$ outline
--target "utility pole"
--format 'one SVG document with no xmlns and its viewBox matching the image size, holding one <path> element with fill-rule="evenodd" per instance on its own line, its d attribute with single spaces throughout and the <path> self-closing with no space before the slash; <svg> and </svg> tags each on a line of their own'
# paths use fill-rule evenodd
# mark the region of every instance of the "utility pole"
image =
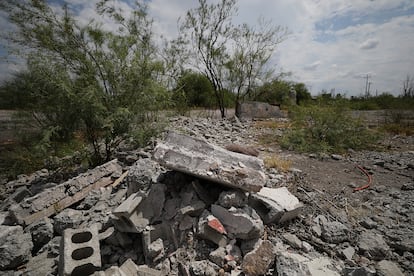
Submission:
<svg viewBox="0 0 414 276">
<path fill-rule="evenodd" d="M 371 82 L 369 82 L 369 80 L 371 76 L 368 74 L 367 74 L 365 78 L 366 78 L 365 94 L 365 98 L 368 98 L 369 96 L 369 90 Z"/>
</svg>

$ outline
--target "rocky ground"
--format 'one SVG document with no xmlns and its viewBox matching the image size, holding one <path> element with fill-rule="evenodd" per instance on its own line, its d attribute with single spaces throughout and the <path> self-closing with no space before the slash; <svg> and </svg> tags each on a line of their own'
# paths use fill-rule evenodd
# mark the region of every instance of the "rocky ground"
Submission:
<svg viewBox="0 0 414 276">
<path fill-rule="evenodd" d="M 304 204 L 298 216 L 285 222 L 268 222 L 250 202 L 253 193 L 247 194 L 177 172 L 167 170 L 151 159 L 153 147 L 137 150 L 124 148 L 116 154 L 123 170 L 112 173 L 113 178 L 117 178 L 128 169 L 128 176 L 116 187 L 109 186 L 95 190 L 84 199 L 52 216 L 23 227 L 8 216 L 16 204 L 25 207 L 28 198 L 57 186 L 65 179 L 54 178 L 52 173 L 45 170 L 6 184 L 8 196 L 0 205 L 0 275 L 48 275 L 57 273 L 62 236 L 65 228 L 83 229 L 97 224 L 102 232 L 113 231 L 100 241 L 100 252 L 103 270 L 116 266 L 121 268 L 130 259 L 138 265 L 146 264 L 155 270 L 142 275 L 244 275 L 324 275 L 414 275 L 414 137 L 389 137 L 383 142 L 387 151 L 379 152 L 349 152 L 344 155 L 328 155 L 298 154 L 280 149 L 276 140 L 285 132 L 286 118 L 263 122 L 255 121 L 241 122 L 235 117 L 226 120 L 180 117 L 170 119 L 170 129 L 192 137 L 202 138 L 214 145 L 225 147 L 231 144 L 249 146 L 258 150 L 260 159 L 272 158 L 286 161 L 287 166 L 265 168 L 266 188 L 286 188 Z M 155 211 L 148 216 L 149 222 L 139 234 L 121 230 L 117 221 L 116 210 L 134 192 L 147 192 L 143 198 L 152 203 L 148 209 Z M 202 232 L 212 225 L 212 214 L 222 220 L 227 233 L 220 233 L 220 227 L 215 225 L 215 235 Z M 226 218 L 233 215 L 236 221 L 246 221 L 241 225 L 236 223 L 236 230 Z M 170 230 L 169 235 L 153 234 L 166 225 Z M 367 184 L 370 179 L 371 186 L 358 192 L 354 190 Z M 200 182 L 205 190 L 200 192 Z"/>
</svg>

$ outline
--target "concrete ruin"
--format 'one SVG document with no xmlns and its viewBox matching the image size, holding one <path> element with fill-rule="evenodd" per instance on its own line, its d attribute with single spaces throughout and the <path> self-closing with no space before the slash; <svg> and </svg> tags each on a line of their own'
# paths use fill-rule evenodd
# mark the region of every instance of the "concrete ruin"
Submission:
<svg viewBox="0 0 414 276">
<path fill-rule="evenodd" d="M 285 117 L 281 111 L 279 106 L 275 105 L 270 105 L 269 103 L 250 101 L 251 102 L 247 102 L 239 103 L 239 104 L 236 110 L 237 110 L 237 117 L 241 118 L 242 119 L 265 118 L 281 118 Z"/>
<path fill-rule="evenodd" d="M 162 165 L 168 168 L 225 185 L 231 187 L 254 192 L 258 192 L 264 185 L 266 178 L 263 170 L 264 168 L 263 161 L 258 158 L 229 151 L 217 146 L 210 144 L 203 140 L 180 134 L 173 132 L 169 132 L 165 140 L 157 145 L 154 151 L 154 158 Z"/>
</svg>

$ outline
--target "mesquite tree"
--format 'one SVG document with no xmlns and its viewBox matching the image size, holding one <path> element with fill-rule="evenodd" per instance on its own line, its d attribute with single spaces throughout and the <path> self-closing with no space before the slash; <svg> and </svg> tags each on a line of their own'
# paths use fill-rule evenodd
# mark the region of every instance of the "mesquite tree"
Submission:
<svg viewBox="0 0 414 276">
<path fill-rule="evenodd" d="M 277 45 L 283 41 L 287 34 L 286 29 L 272 24 L 263 20 L 258 23 L 260 28 L 256 29 L 246 24 L 235 26 L 232 22 L 232 17 L 237 14 L 236 0 L 222 0 L 215 4 L 207 4 L 207 0 L 199 0 L 199 7 L 189 10 L 180 24 L 180 41 L 186 41 L 187 46 L 186 50 L 189 54 L 188 67 L 195 69 L 204 74 L 210 81 L 214 89 L 215 96 L 221 112 L 222 117 L 225 117 L 225 103 L 224 99 L 226 90 L 236 94 L 236 103 L 243 100 L 258 83 L 267 81 L 272 75 L 272 70 L 266 67 Z"/>
<path fill-rule="evenodd" d="M 145 1 L 137 2 L 134 8 L 128 14 L 119 9 L 115 1 L 102 0 L 95 6 L 98 13 L 117 26 L 116 32 L 104 27 L 102 22 L 91 21 L 86 24 L 79 23 L 66 4 L 58 8 L 51 6 L 50 2 L 39 0 L 25 1 L 5 0 L 0 4 L 0 8 L 7 12 L 10 21 L 17 27 L 8 37 L 9 41 L 23 51 L 19 52 L 29 60 L 27 68 L 30 82 L 27 88 L 32 95 L 33 102 L 31 106 L 33 113 L 46 129 L 53 130 L 53 137 L 66 138 L 72 134 L 74 129 L 83 130 L 87 139 L 94 147 L 93 163 L 99 163 L 109 158 L 112 150 L 120 141 L 122 135 L 128 131 L 132 118 L 146 119 L 151 111 L 155 111 L 166 102 L 165 90 L 159 83 L 162 66 L 156 57 L 156 48 L 153 42 L 152 23 L 148 16 Z"/>
</svg>

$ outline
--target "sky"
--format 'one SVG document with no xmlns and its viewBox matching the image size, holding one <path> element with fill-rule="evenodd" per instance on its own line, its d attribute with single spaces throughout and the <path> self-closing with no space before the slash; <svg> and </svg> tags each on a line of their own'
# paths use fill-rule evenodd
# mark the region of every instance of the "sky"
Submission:
<svg viewBox="0 0 414 276">
<path fill-rule="evenodd" d="M 290 80 L 305 83 L 313 95 L 317 95 L 322 89 L 348 96 L 362 95 L 366 90 L 367 75 L 371 94 L 387 92 L 398 96 L 401 92 L 403 80 L 409 75 L 414 77 L 414 0 L 238 0 L 238 12 L 233 18 L 234 24 L 247 23 L 253 26 L 260 17 L 272 20 L 273 24 L 287 27 L 290 33 L 286 40 L 279 45 L 270 62 L 277 72 L 291 72 Z M 198 0 L 147 0 L 150 14 L 154 19 L 154 31 L 158 37 L 174 38 L 177 34 L 177 19 L 184 16 L 186 11 L 197 6 Z M 4 48 L 5 41 L 0 41 L 0 82 L 25 66 L 24 61 L 10 56 Z M 95 0 L 67 0 L 66 2 L 72 7 L 79 21 L 85 23 L 92 18 L 100 18 L 94 10 Z M 0 32 L 12 29 L 4 14 L 0 13 Z M 129 10 L 128 0 L 118 0 L 125 10 Z M 52 5 L 57 5 L 65 0 L 54 0 Z M 209 0 L 214 3 L 219 0 Z"/>
</svg>

